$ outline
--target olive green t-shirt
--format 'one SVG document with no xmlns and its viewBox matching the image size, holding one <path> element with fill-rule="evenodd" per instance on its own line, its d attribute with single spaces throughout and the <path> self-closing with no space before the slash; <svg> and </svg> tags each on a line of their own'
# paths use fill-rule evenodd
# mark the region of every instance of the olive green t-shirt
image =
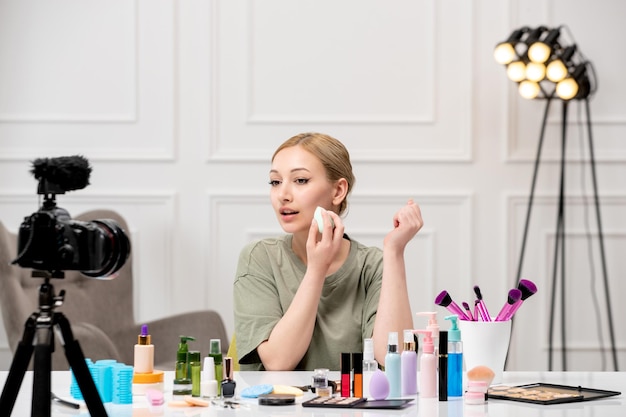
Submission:
<svg viewBox="0 0 626 417">
<path fill-rule="evenodd" d="M 326 278 L 319 303 L 313 335 L 309 348 L 296 369 L 301 370 L 312 370 L 316 368 L 340 369 L 340 353 L 345 352 L 362 352 L 363 340 L 372 336 L 382 280 L 382 249 L 374 247 L 367 247 L 351 239 L 350 252 L 345 262 L 338 271 Z M 268 339 L 273 328 L 290 306 L 306 270 L 306 266 L 292 251 L 292 234 L 280 237 L 265 239 L 248 244 L 240 254 L 234 286 L 234 301 L 235 329 L 238 359 L 242 370 L 263 370 L 256 348 L 264 341 Z"/>
</svg>

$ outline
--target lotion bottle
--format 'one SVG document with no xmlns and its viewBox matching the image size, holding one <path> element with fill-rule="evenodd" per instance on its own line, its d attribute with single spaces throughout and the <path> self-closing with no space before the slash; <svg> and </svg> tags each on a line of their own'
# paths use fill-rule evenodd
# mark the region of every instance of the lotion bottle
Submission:
<svg viewBox="0 0 626 417">
<path fill-rule="evenodd" d="M 411 396 L 417 394 L 417 353 L 415 350 L 415 344 L 413 330 L 407 330 L 405 329 L 403 333 L 404 335 L 403 351 L 401 354 L 401 382 L 402 380 L 401 388 L 403 396 Z"/>
<path fill-rule="evenodd" d="M 371 396 L 370 389 L 371 378 L 378 368 L 378 364 L 374 356 L 374 352 L 373 339 L 369 338 L 364 340 L 363 365 L 363 397 L 369 399 L 374 398 Z"/>
<path fill-rule="evenodd" d="M 151 337 L 148 333 L 148 328 L 146 324 L 141 326 L 141 333 L 138 337 L 137 343 L 134 347 L 134 373 L 152 373 L 154 369 L 154 346 L 151 342 Z"/>
<path fill-rule="evenodd" d="M 210 351 L 208 356 L 214 358 L 215 369 L 215 373 L 216 377 L 221 378 L 223 375 L 223 371 L 222 360 L 223 356 L 221 350 L 221 339 L 210 339 Z M 219 382 L 217 386 L 218 390 L 218 396 L 222 395 L 221 387 L 222 387 Z"/>
<path fill-rule="evenodd" d="M 388 337 L 388 349 L 385 358 L 385 374 L 389 382 L 389 394 L 388 398 L 401 398 L 401 362 L 400 355 L 398 351 L 398 332 L 389 332 Z"/>
<path fill-rule="evenodd" d="M 458 315 L 451 315 L 444 318 L 451 321 L 451 327 L 448 332 L 448 396 L 455 397 L 463 396 L 463 347 L 461 337 L 461 333 L 458 327 Z"/>
<path fill-rule="evenodd" d="M 420 398 L 437 398 L 437 358 L 435 357 L 433 340 L 431 335 L 431 331 L 427 330 L 417 330 L 417 333 L 424 335 L 422 352 L 419 359 L 420 365 Z"/>
</svg>

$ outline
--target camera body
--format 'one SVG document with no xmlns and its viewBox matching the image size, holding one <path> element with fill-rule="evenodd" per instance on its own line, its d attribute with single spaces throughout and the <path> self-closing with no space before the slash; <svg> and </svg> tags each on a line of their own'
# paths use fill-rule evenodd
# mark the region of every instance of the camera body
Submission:
<svg viewBox="0 0 626 417">
<path fill-rule="evenodd" d="M 85 159 L 81 157 L 63 157 L 35 161 L 33 172 L 40 181 L 39 194 L 44 194 L 44 201 L 40 210 L 25 218 L 18 231 L 18 257 L 12 262 L 23 267 L 46 272 L 50 278 L 63 278 L 63 270 L 77 270 L 89 277 L 109 279 L 115 277 L 117 271 L 124 265 L 130 253 L 130 242 L 124 231 L 115 221 L 108 219 L 95 220 L 90 222 L 72 220 L 68 212 L 64 209 L 56 206 L 55 194 L 64 192 L 68 189 L 82 188 L 86 185 L 90 169 Z M 70 186 L 67 177 L 76 182 L 76 176 L 84 180 Z"/>
</svg>

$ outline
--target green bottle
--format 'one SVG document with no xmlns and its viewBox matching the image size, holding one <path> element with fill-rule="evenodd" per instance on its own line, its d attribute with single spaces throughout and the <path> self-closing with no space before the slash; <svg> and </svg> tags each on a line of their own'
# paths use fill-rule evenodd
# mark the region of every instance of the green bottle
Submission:
<svg viewBox="0 0 626 417">
<path fill-rule="evenodd" d="M 210 350 L 208 356 L 214 358 L 215 368 L 215 375 L 218 382 L 217 386 L 218 390 L 218 396 L 221 396 L 221 386 L 220 382 L 223 377 L 222 364 L 221 339 L 210 339 Z"/>
<path fill-rule="evenodd" d="M 201 355 L 199 351 L 189 351 L 188 355 L 189 365 L 191 373 L 191 382 L 192 388 L 191 395 L 194 397 L 201 397 Z"/>
<path fill-rule="evenodd" d="M 178 348 L 176 361 L 175 368 L 175 381 L 179 381 L 181 384 L 184 381 L 190 382 L 189 363 L 188 355 L 189 351 L 187 341 L 193 341 L 196 339 L 194 337 L 184 336 L 180 336 L 180 342 Z"/>
</svg>

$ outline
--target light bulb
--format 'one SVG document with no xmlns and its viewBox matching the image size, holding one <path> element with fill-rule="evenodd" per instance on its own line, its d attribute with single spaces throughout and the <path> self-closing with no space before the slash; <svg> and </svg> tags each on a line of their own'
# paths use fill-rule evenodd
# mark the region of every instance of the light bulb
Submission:
<svg viewBox="0 0 626 417">
<path fill-rule="evenodd" d="M 539 83 L 527 80 L 523 80 L 519 85 L 518 90 L 520 94 L 523 98 L 529 99 L 533 99 L 537 97 L 540 91 Z"/>
<path fill-rule="evenodd" d="M 569 77 L 557 83 L 556 88 L 556 92 L 559 97 L 564 100 L 568 100 L 573 98 L 577 95 L 579 88 L 578 83 L 571 77 Z"/>
<path fill-rule="evenodd" d="M 528 56 L 531 61 L 537 63 L 545 63 L 549 58 L 551 54 L 552 48 L 542 42 L 535 42 L 529 47 L 528 52 Z"/>
<path fill-rule="evenodd" d="M 551 81 L 556 83 L 564 79 L 568 74 L 568 70 L 567 68 L 561 59 L 555 59 L 547 65 L 546 70 L 546 78 Z"/>
<path fill-rule="evenodd" d="M 504 42 L 497 45 L 494 51 L 494 58 L 497 63 L 504 65 L 508 64 L 513 61 L 516 57 L 516 53 L 514 48 L 510 42 Z"/>
<path fill-rule="evenodd" d="M 521 81 L 525 78 L 526 70 L 526 65 L 521 61 L 514 61 L 507 65 L 507 75 L 510 80 L 517 82 Z"/>
<path fill-rule="evenodd" d="M 545 78 L 546 70 L 546 66 L 541 63 L 530 62 L 526 66 L 525 78 L 531 81 L 538 82 Z"/>
</svg>

